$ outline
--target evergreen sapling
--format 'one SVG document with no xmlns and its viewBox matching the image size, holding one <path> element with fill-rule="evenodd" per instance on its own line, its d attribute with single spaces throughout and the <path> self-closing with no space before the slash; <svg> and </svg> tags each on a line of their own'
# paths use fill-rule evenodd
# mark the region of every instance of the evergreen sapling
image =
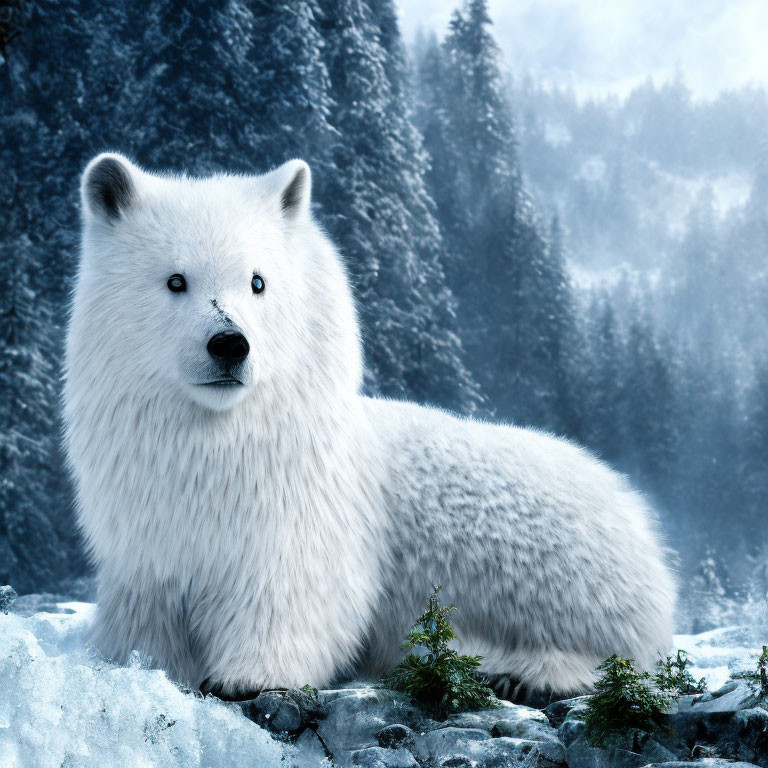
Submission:
<svg viewBox="0 0 768 768">
<path fill-rule="evenodd" d="M 442 605 L 439 597 L 440 587 L 436 587 L 429 601 L 429 607 L 419 618 L 402 645 L 410 652 L 384 681 L 389 687 L 409 694 L 434 716 L 441 720 L 452 714 L 464 711 L 491 708 L 500 706 L 493 692 L 478 675 L 481 657 L 460 655 L 448 644 L 457 637 L 450 624 L 449 615 L 456 607 Z M 415 653 L 415 649 L 422 649 L 425 653 Z"/>
<path fill-rule="evenodd" d="M 653 690 L 650 673 L 635 670 L 633 659 L 626 659 L 614 654 L 597 668 L 604 673 L 595 685 L 596 693 L 588 700 L 585 719 L 588 741 L 591 745 L 604 748 L 612 746 L 617 738 L 632 729 L 637 729 L 652 732 L 659 728 L 659 716 L 668 710 L 669 696 L 666 692 Z"/>
</svg>

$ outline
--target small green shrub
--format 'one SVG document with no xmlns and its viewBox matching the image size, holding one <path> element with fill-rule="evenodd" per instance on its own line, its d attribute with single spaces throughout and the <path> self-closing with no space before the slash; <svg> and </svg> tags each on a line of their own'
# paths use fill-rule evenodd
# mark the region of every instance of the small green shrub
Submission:
<svg viewBox="0 0 768 768">
<path fill-rule="evenodd" d="M 654 731 L 659 727 L 658 719 L 669 707 L 669 698 L 666 693 L 654 690 L 651 675 L 635 669 L 633 660 L 620 657 L 614 654 L 597 668 L 604 673 L 596 684 L 596 692 L 588 701 L 585 719 L 588 741 L 593 747 L 610 747 L 615 739 L 631 729 Z"/>
<path fill-rule="evenodd" d="M 447 644 L 456 637 L 450 624 L 449 615 L 456 607 L 442 605 L 439 597 L 440 587 L 436 587 L 429 601 L 429 607 L 418 619 L 402 646 L 411 651 L 384 681 L 389 687 L 409 694 L 435 717 L 442 720 L 450 714 L 471 710 L 492 708 L 499 705 L 493 692 L 478 675 L 481 657 L 460 655 Z M 421 649 L 425 653 L 415 654 L 413 649 Z"/>
<path fill-rule="evenodd" d="M 706 691 L 706 680 L 703 676 L 697 682 L 688 669 L 690 662 L 686 650 L 678 650 L 675 656 L 669 655 L 657 662 L 658 671 L 654 679 L 658 688 L 674 697 L 687 694 L 699 694 Z"/>
</svg>

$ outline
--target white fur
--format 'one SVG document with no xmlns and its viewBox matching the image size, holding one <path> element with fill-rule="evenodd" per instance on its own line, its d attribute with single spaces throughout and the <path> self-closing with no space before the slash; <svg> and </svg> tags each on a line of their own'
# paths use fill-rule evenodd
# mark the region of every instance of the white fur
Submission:
<svg viewBox="0 0 768 768">
<path fill-rule="evenodd" d="M 309 183 L 290 212 L 281 210 L 281 193 L 307 166 L 296 160 L 263 177 L 220 176 L 204 179 L 148 174 L 116 155 L 136 189 L 129 205 L 111 219 L 93 204 L 86 181 L 102 155 L 85 170 L 83 247 L 67 344 L 65 402 L 67 447 L 78 489 L 79 519 L 98 572 L 99 604 L 95 641 L 108 656 L 122 661 L 137 647 L 177 679 L 196 686 L 208 678 L 229 692 L 309 684 L 321 686 L 354 669 L 383 673 L 399 659 L 401 638 L 425 605 L 433 584 L 444 584 L 445 596 L 456 604 L 455 622 L 464 650 L 483 653 L 486 672 L 518 678 L 530 687 L 569 691 L 588 686 L 595 665 L 615 651 L 646 665 L 670 645 L 674 587 L 647 508 L 621 478 L 578 447 L 538 432 L 471 421 L 417 405 L 362 397 L 359 331 L 349 286 L 340 258 L 308 214 Z M 234 324 L 251 343 L 241 387 L 202 387 L 213 368 L 205 346 L 212 335 Z M 188 292 L 174 295 L 165 284 L 174 272 L 186 275 Z M 254 296 L 249 283 L 254 270 L 266 280 L 265 293 Z"/>
</svg>

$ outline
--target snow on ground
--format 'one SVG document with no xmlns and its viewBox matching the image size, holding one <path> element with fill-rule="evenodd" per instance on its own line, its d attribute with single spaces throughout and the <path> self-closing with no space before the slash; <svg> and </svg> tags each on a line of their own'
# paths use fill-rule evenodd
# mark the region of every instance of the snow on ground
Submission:
<svg viewBox="0 0 768 768">
<path fill-rule="evenodd" d="M 125 668 L 109 663 L 88 645 L 86 639 L 94 608 L 92 604 L 36 602 L 22 598 L 19 602 L 20 613 L 0 614 L 0 768 L 145 768 L 164 767 L 222 768 L 317 767 L 321 763 L 299 756 L 294 748 L 272 739 L 268 733 L 243 716 L 238 707 L 183 691 L 160 671 L 147 668 L 137 656 Z M 710 689 L 716 689 L 735 671 L 754 671 L 762 643 L 768 640 L 768 628 L 727 627 L 695 635 L 676 635 L 675 646 L 687 650 L 695 666 L 694 677 L 706 676 Z"/>
<path fill-rule="evenodd" d="M 757 660 L 764 643 L 768 643 L 768 627 L 754 627 L 732 626 L 713 630 L 694 635 L 676 635 L 674 639 L 675 647 L 686 650 L 692 662 L 691 673 L 695 678 L 706 677 L 708 689 L 714 691 L 723 685 L 733 673 L 754 673 L 757 668 Z"/>
<path fill-rule="evenodd" d="M 268 733 L 244 717 L 236 706 L 185 693 L 160 671 L 145 668 L 137 657 L 126 668 L 111 664 L 86 644 L 86 634 L 95 606 L 82 603 L 60 603 L 60 613 L 45 612 L 26 617 L 16 614 L 0 615 L 0 768 L 148 768 L 177 766 L 207 768 L 266 768 L 279 765 L 288 768 L 299 765 L 296 750 L 272 739 Z"/>
</svg>

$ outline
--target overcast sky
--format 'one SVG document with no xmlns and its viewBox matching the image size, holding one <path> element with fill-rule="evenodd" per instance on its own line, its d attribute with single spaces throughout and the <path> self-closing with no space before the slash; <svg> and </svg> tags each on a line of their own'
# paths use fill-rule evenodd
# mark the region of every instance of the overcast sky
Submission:
<svg viewBox="0 0 768 768">
<path fill-rule="evenodd" d="M 678 66 L 684 72 L 685 80 L 697 96 L 711 96 L 721 90 L 751 82 L 765 84 L 768 80 L 768 0 L 489 0 L 497 38 L 504 52 L 506 62 L 515 75 L 527 71 L 561 85 L 571 84 L 581 96 L 611 91 L 624 93 L 650 75 L 659 81 L 673 75 Z M 398 0 L 401 7 L 401 19 L 406 39 L 411 39 L 418 28 L 433 29 L 442 35 L 458 0 Z"/>
</svg>

